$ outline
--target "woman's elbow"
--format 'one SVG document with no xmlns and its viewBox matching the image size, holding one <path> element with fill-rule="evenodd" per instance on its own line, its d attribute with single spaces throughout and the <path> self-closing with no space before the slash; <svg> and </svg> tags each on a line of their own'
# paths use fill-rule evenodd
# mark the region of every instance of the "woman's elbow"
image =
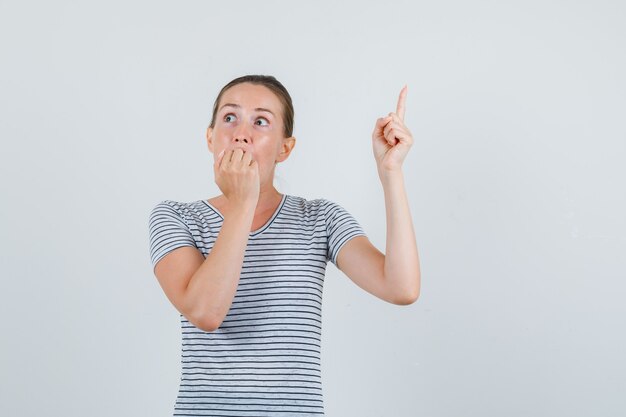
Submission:
<svg viewBox="0 0 626 417">
<path fill-rule="evenodd" d="M 394 304 L 399 305 L 405 306 L 406 305 L 410 305 L 414 303 L 418 300 L 420 293 L 420 291 L 418 287 L 417 289 L 410 291 L 403 292 L 402 294 L 395 299 Z"/>
<path fill-rule="evenodd" d="M 210 315 L 206 314 L 201 314 L 203 315 L 198 315 L 187 317 L 188 321 L 194 325 L 197 328 L 206 332 L 212 332 L 219 328 L 221 324 L 221 321 Z"/>
</svg>

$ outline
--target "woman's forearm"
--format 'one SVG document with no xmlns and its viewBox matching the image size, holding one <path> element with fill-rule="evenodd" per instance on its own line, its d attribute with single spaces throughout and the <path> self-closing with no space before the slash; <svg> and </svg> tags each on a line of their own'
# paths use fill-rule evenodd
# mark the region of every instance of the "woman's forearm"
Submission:
<svg viewBox="0 0 626 417">
<path fill-rule="evenodd" d="M 202 327 L 207 331 L 211 331 L 219 327 L 230 309 L 238 286 L 251 225 L 254 217 L 255 207 L 242 206 L 226 214 L 220 231 L 209 254 L 190 280 L 186 290 L 185 301 L 189 310 L 197 323 L 202 323 Z"/>
<path fill-rule="evenodd" d="M 404 184 L 403 171 L 385 171 L 379 173 L 384 192 L 387 230 L 386 239 L 386 250 L 384 266 L 384 274 L 385 280 L 391 291 L 397 292 L 397 298 L 409 302 L 413 302 L 419 297 L 420 289 L 420 271 L 419 258 L 410 210 Z"/>
</svg>

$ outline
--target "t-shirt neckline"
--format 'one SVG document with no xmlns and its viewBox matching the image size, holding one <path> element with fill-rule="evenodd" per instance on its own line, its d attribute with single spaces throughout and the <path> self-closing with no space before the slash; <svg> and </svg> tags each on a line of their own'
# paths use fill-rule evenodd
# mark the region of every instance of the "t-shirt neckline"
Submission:
<svg viewBox="0 0 626 417">
<path fill-rule="evenodd" d="M 281 211 L 285 203 L 288 194 L 283 194 L 280 202 L 277 208 L 269 219 L 266 223 L 256 230 L 249 233 L 249 236 L 255 236 L 261 233 L 265 230 L 270 226 Z M 201 200 L 210 208 L 220 217 L 223 223 L 224 218 L 223 214 L 215 207 L 210 203 L 206 199 Z"/>
</svg>

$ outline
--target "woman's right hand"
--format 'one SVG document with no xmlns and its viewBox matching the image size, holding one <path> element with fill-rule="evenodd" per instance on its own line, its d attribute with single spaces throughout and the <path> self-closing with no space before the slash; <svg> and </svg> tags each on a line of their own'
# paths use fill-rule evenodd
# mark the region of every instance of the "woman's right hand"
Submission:
<svg viewBox="0 0 626 417">
<path fill-rule="evenodd" d="M 258 164 L 252 157 L 251 151 L 244 152 L 242 148 L 228 148 L 222 150 L 214 164 L 214 168 L 215 182 L 229 202 L 236 205 L 243 204 L 252 204 L 256 206 L 260 192 L 260 178 Z"/>
</svg>

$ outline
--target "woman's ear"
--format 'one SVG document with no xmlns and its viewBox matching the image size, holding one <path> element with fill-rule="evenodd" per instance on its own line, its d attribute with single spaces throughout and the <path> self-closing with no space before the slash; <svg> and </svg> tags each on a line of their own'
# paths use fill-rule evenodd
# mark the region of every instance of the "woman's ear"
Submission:
<svg viewBox="0 0 626 417">
<path fill-rule="evenodd" d="M 206 133 L 207 145 L 210 151 L 213 153 L 213 148 L 212 133 L 213 129 L 209 126 Z"/>
<path fill-rule="evenodd" d="M 282 162 L 288 158 L 291 152 L 291 151 L 295 145 L 296 139 L 294 136 L 290 136 L 292 137 L 284 138 L 282 141 L 280 151 L 278 157 L 278 158 L 275 162 L 275 166 L 278 162 Z"/>
</svg>

